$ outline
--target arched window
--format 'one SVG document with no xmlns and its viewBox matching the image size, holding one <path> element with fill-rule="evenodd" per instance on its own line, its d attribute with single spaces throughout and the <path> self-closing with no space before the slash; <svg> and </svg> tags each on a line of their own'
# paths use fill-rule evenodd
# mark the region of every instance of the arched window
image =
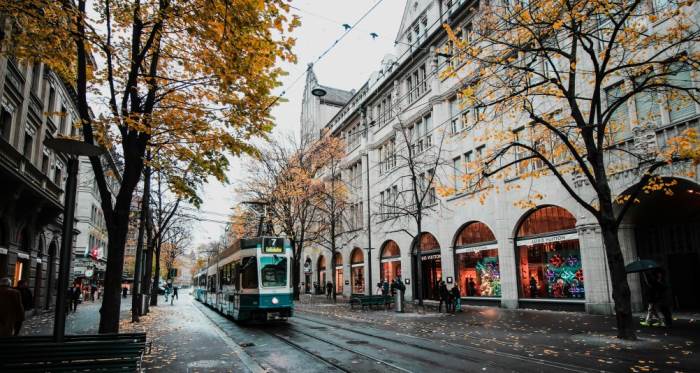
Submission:
<svg viewBox="0 0 700 373">
<path fill-rule="evenodd" d="M 325 284 L 327 283 L 326 276 L 326 262 L 325 258 L 322 254 L 318 259 L 317 266 L 318 282 L 322 289 L 325 289 Z"/>
<path fill-rule="evenodd" d="M 365 292 L 364 260 L 364 256 L 362 250 L 359 248 L 355 248 L 351 254 L 351 290 L 353 294 L 364 294 Z"/>
<path fill-rule="evenodd" d="M 498 247 L 494 234 L 486 224 L 477 221 L 464 225 L 457 235 L 455 242 L 455 261 L 457 278 L 456 283 L 460 288 L 461 296 L 501 297 L 500 269 L 498 255 Z"/>
<path fill-rule="evenodd" d="M 343 280 L 344 282 L 343 275 L 343 261 L 341 253 L 335 253 L 333 261 L 334 265 L 334 273 L 336 285 L 336 293 L 343 294 L 344 285 Z"/>
<path fill-rule="evenodd" d="M 423 232 L 420 237 L 421 282 L 421 289 L 424 299 L 430 299 L 435 300 L 439 299 L 438 284 L 442 279 L 442 272 L 440 246 L 435 236 L 427 232 Z M 417 268 L 414 267 L 414 273 L 417 273 Z"/>
<path fill-rule="evenodd" d="M 518 228 L 516 240 L 520 282 L 519 293 L 522 298 L 548 298 L 581 299 L 585 298 L 584 279 L 578 236 L 575 230 L 576 219 L 569 211 L 557 206 L 545 206 L 533 211 L 523 220 Z"/>
<path fill-rule="evenodd" d="M 381 279 L 391 283 L 395 279 L 401 276 L 401 265 L 400 250 L 398 244 L 392 240 L 388 240 L 382 246 L 381 254 L 380 277 Z"/>
</svg>

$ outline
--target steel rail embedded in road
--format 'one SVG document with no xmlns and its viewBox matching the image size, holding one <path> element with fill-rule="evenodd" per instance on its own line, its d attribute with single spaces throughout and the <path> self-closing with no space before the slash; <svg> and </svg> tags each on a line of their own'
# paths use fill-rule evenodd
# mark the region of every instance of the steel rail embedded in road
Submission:
<svg viewBox="0 0 700 373">
<path fill-rule="evenodd" d="M 293 330 L 294 333 L 297 333 L 324 343 L 329 344 L 335 347 L 349 352 L 358 355 L 382 365 L 384 365 L 402 372 L 412 373 L 412 371 L 383 360 L 339 344 L 311 334 L 297 330 Z M 352 372 L 334 363 L 333 363 L 319 355 L 291 341 L 291 339 L 266 330 L 267 333 L 273 336 L 283 340 L 289 344 L 310 354 L 324 361 L 328 362 L 334 366 L 346 372 Z"/>
<path fill-rule="evenodd" d="M 572 364 L 553 362 L 537 358 L 510 353 L 471 346 L 441 340 L 440 342 L 444 343 L 456 348 L 468 351 L 493 355 L 532 363 L 573 372 L 607 372 L 604 370 L 585 367 Z M 294 318 L 308 322 L 331 327 L 362 335 L 396 343 L 395 339 L 390 338 L 345 327 L 333 323 L 329 323 L 313 319 L 302 317 L 297 313 Z M 455 353 L 409 342 L 402 341 L 402 344 L 408 345 L 417 348 L 451 356 L 463 360 L 465 356 Z M 399 335 L 433 343 L 437 341 L 431 339 L 402 333 L 396 333 Z"/>
</svg>

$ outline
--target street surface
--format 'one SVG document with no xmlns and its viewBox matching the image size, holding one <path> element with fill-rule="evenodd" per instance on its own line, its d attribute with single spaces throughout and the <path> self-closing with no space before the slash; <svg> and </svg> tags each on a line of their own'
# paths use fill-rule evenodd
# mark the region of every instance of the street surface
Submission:
<svg viewBox="0 0 700 373">
<path fill-rule="evenodd" d="M 172 305 L 162 303 L 137 324 L 131 324 L 127 301 L 123 303 L 121 331 L 146 331 L 153 348 L 144 358 L 145 371 L 168 372 L 367 372 L 544 372 L 700 372 L 698 341 L 700 329 L 695 319 L 680 319 L 674 329 L 648 328 L 640 329 L 638 342 L 621 342 L 612 337 L 611 318 L 575 313 L 499 309 L 483 307 L 465 307 L 465 311 L 454 316 L 432 312 L 399 314 L 381 310 L 350 310 L 347 303 L 329 304 L 323 298 L 306 296 L 296 304 L 296 315 L 286 322 L 237 324 L 183 293 Z M 87 303 L 79 306 L 78 312 L 69 316 L 68 333 L 95 333 L 97 328 L 99 303 Z M 34 317 L 25 327 L 23 334 L 51 334 L 50 317 Z"/>
</svg>

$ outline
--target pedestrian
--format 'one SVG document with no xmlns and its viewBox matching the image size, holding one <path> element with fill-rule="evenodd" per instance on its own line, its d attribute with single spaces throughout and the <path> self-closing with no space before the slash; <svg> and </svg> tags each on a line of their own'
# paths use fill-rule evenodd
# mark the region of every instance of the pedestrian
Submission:
<svg viewBox="0 0 700 373">
<path fill-rule="evenodd" d="M 123 298 L 127 298 L 128 289 L 125 284 L 122 289 L 122 296 Z"/>
<path fill-rule="evenodd" d="M 97 291 L 97 287 L 95 284 L 91 284 L 90 289 L 90 300 L 94 302 L 96 300 L 95 296 Z"/>
<path fill-rule="evenodd" d="M 103 288 L 102 286 L 98 286 L 97 291 L 97 299 L 98 301 L 101 297 L 103 292 Z"/>
<path fill-rule="evenodd" d="M 11 280 L 8 278 L 0 278 L 0 337 L 18 336 L 25 317 L 25 311 L 22 302 L 22 298 L 20 292 L 11 288 Z"/>
<path fill-rule="evenodd" d="M 67 299 L 69 303 L 69 310 L 72 310 L 73 313 L 77 312 L 77 307 L 80 302 L 81 292 L 81 288 L 79 283 L 75 283 L 74 285 L 69 291 Z"/>
<path fill-rule="evenodd" d="M 382 295 L 384 296 L 388 296 L 389 294 L 389 284 L 387 280 L 385 278 L 382 282 Z"/>
<path fill-rule="evenodd" d="M 451 290 L 451 293 L 453 301 L 453 306 L 452 310 L 454 314 L 457 310 L 461 312 L 461 296 L 460 289 L 458 285 L 459 284 L 455 284 Z"/>
<path fill-rule="evenodd" d="M 530 291 L 530 295 L 532 298 L 536 298 L 538 294 L 537 281 L 534 276 L 531 276 L 529 283 Z"/>
<path fill-rule="evenodd" d="M 333 285 L 332 282 L 328 281 L 326 284 L 326 295 L 327 299 L 330 299 L 332 296 L 333 289 Z"/>
<path fill-rule="evenodd" d="M 439 285 L 438 288 L 440 303 L 439 302 L 438 312 L 442 312 L 442 305 L 444 301 L 446 312 L 450 311 L 449 310 L 449 292 L 447 288 L 446 283 L 443 281 L 439 281 Z"/>
<path fill-rule="evenodd" d="M 647 314 L 644 321 L 640 322 L 641 325 L 649 326 L 651 325 L 670 326 L 672 319 L 669 307 L 667 305 L 665 300 L 666 296 L 666 287 L 662 271 L 657 271 L 650 275 L 645 275 L 646 283 L 646 293 L 648 301 L 648 307 Z M 662 314 L 663 318 L 659 316 L 659 310 Z"/>
<path fill-rule="evenodd" d="M 476 294 L 476 285 L 473 279 L 473 278 L 470 277 L 468 281 L 467 288 L 467 295 L 470 296 L 475 296 Z"/>
<path fill-rule="evenodd" d="M 34 309 L 34 298 L 30 289 L 29 288 L 27 280 L 20 280 L 16 289 L 20 293 L 21 297 L 22 304 L 24 309 L 24 311 L 28 311 Z"/>
<path fill-rule="evenodd" d="M 178 288 L 179 287 L 175 286 L 173 288 L 173 294 L 172 298 L 177 298 L 179 301 L 178 292 Z"/>
</svg>

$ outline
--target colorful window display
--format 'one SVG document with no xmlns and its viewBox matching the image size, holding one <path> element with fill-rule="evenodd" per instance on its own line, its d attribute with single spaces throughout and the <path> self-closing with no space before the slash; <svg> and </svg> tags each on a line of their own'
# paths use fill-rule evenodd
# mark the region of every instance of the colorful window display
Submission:
<svg viewBox="0 0 700 373">
<path fill-rule="evenodd" d="M 455 242 L 455 260 L 458 285 L 462 296 L 488 297 L 501 297 L 501 286 L 497 244 L 493 233 L 484 223 L 474 222 L 465 226 L 460 232 Z"/>
<path fill-rule="evenodd" d="M 578 299 L 585 299 L 584 278 L 578 236 L 575 230 L 575 218 L 567 211 L 557 206 L 548 206 L 537 210 L 527 217 L 520 228 L 517 243 L 520 277 L 520 297 L 527 298 Z"/>
<path fill-rule="evenodd" d="M 381 255 L 381 264 L 380 268 L 381 272 L 380 275 L 381 279 L 390 282 L 394 281 L 395 278 L 401 276 L 401 270 L 400 251 L 398 246 L 395 241 L 391 240 L 384 243 Z"/>
<path fill-rule="evenodd" d="M 351 287 L 352 294 L 365 294 L 364 264 L 364 257 L 361 248 L 355 248 L 351 255 Z"/>
</svg>

